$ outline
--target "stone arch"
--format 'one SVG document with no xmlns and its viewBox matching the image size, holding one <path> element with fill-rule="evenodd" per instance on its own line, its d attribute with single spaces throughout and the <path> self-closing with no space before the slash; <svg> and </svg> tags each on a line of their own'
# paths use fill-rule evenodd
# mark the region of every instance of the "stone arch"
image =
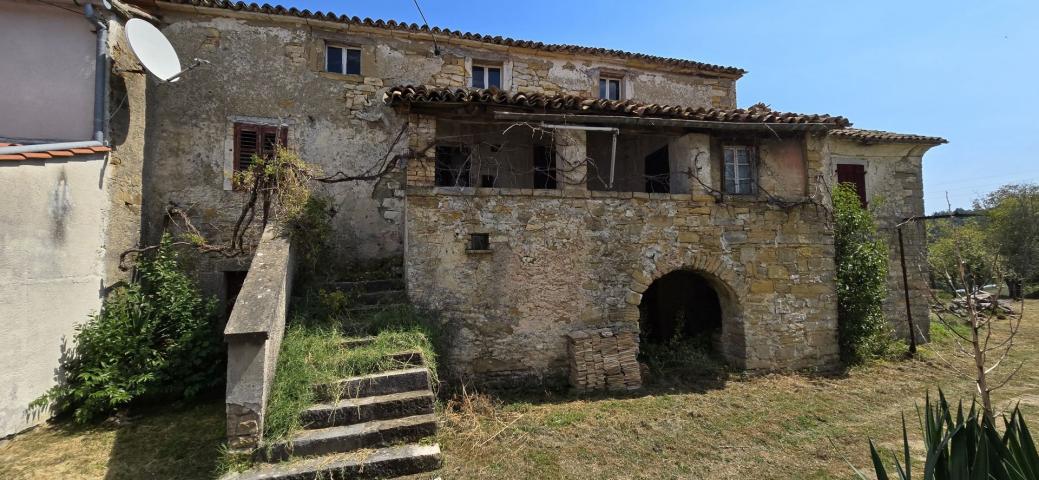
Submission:
<svg viewBox="0 0 1039 480">
<path fill-rule="evenodd" d="M 745 367 L 746 349 L 742 301 L 743 294 L 746 290 L 739 274 L 736 270 L 727 266 L 724 257 L 699 254 L 692 254 L 683 259 L 672 259 L 654 258 L 652 262 L 632 272 L 632 281 L 628 293 L 623 318 L 633 323 L 634 328 L 639 328 L 640 314 L 639 307 L 647 290 L 660 279 L 675 272 L 690 272 L 702 278 L 716 293 L 721 311 L 721 332 L 717 349 L 731 366 L 741 368 Z"/>
</svg>

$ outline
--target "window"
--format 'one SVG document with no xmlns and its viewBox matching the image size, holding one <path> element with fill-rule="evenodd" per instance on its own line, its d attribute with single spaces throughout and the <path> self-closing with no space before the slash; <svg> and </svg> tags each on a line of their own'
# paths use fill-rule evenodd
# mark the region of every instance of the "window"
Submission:
<svg viewBox="0 0 1039 480">
<path fill-rule="evenodd" d="M 496 66 L 472 65 L 472 87 L 477 88 L 501 88 L 501 67 Z"/>
<path fill-rule="evenodd" d="M 234 123 L 234 172 L 246 170 L 252 165 L 254 156 L 264 157 L 274 155 L 278 146 L 283 147 L 287 145 L 287 127 L 283 126 L 240 123 Z"/>
<path fill-rule="evenodd" d="M 645 193 L 670 193 L 670 168 L 668 150 L 667 144 L 644 158 Z"/>
<path fill-rule="evenodd" d="M 756 152 L 753 146 L 724 146 L 724 169 L 723 173 L 724 191 L 729 194 L 746 195 L 755 193 L 755 176 Z"/>
<path fill-rule="evenodd" d="M 858 164 L 837 164 L 837 179 L 838 183 L 848 183 L 853 185 L 860 199 L 860 203 L 864 208 L 868 205 L 866 196 L 865 175 L 865 166 Z"/>
<path fill-rule="evenodd" d="M 437 146 L 436 150 L 435 171 L 435 176 L 436 186 L 470 187 L 470 161 L 468 149 L 461 146 Z"/>
<path fill-rule="evenodd" d="M 468 249 L 472 250 L 481 251 L 485 251 L 490 249 L 490 234 L 469 234 L 469 242 Z"/>
<path fill-rule="evenodd" d="M 534 189 L 557 189 L 555 160 L 552 146 L 540 145 L 535 145 L 533 149 L 534 159 Z"/>
<path fill-rule="evenodd" d="M 361 71 L 361 50 L 356 48 L 351 48 L 332 45 L 326 45 L 326 58 L 325 67 L 326 71 L 341 74 L 360 75 Z"/>
<path fill-rule="evenodd" d="M 623 81 L 619 78 L 605 77 L 600 77 L 599 82 L 599 98 L 610 100 L 620 100 L 621 82 Z"/>
</svg>

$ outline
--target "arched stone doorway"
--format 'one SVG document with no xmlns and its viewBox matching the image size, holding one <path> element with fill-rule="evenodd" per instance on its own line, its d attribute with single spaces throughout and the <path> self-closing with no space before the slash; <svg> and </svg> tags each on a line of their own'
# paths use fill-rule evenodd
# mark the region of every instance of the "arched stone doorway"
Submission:
<svg viewBox="0 0 1039 480">
<path fill-rule="evenodd" d="M 657 351 L 669 347 L 702 349 L 706 353 L 722 362 L 738 366 L 741 346 L 734 342 L 740 335 L 734 298 L 726 284 L 712 274 L 697 270 L 679 269 L 666 274 L 654 280 L 642 294 L 639 310 L 640 343 L 644 352 Z"/>
</svg>

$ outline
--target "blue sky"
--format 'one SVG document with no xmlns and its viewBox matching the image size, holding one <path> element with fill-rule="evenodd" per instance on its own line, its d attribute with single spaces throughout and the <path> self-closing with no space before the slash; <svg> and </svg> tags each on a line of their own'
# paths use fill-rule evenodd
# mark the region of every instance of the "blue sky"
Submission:
<svg viewBox="0 0 1039 480">
<path fill-rule="evenodd" d="M 925 156 L 924 173 L 926 211 L 944 209 L 946 191 L 954 207 L 969 207 L 971 200 L 1003 184 L 1013 182 L 1039 182 L 1039 1 L 868 1 L 850 2 L 796 1 L 721 2 L 667 1 L 596 1 L 528 0 L 504 3 L 457 0 L 419 0 L 431 25 L 515 38 L 613 48 L 739 67 L 749 71 L 736 85 L 741 108 L 762 101 L 782 111 L 840 114 L 849 118 L 857 127 L 942 136 L 951 143 L 934 148 Z M 281 4 L 359 16 L 421 22 L 411 0 L 283 0 Z"/>
</svg>

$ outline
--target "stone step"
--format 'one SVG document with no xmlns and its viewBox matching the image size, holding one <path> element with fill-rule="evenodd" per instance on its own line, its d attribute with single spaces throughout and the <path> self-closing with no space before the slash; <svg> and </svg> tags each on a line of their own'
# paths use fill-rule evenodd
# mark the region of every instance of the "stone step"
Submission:
<svg viewBox="0 0 1039 480">
<path fill-rule="evenodd" d="M 347 293 L 358 293 L 390 291 L 400 291 L 405 290 L 405 283 L 403 278 L 386 278 L 382 279 L 359 281 L 354 281 L 332 282 L 325 285 L 326 289 L 338 290 Z"/>
<path fill-rule="evenodd" d="M 442 467 L 442 457 L 439 445 L 428 445 L 408 444 L 403 445 L 363 451 L 304 459 L 276 464 L 266 464 L 244 472 L 225 475 L 221 480 L 335 480 L 381 478 L 389 478 L 432 471 Z"/>
<path fill-rule="evenodd" d="M 434 414 L 434 397 L 431 391 L 427 389 L 414 391 L 377 396 L 344 399 L 337 402 L 314 405 L 301 413 L 300 422 L 307 429 L 315 429 L 350 425 L 377 420 L 383 420 L 420 415 Z"/>
<path fill-rule="evenodd" d="M 315 386 L 315 393 L 319 400 L 324 401 L 386 395 L 411 391 L 430 389 L 430 379 L 428 370 L 425 366 L 393 370 L 343 379 L 334 383 Z"/>
<path fill-rule="evenodd" d="M 371 336 L 366 337 L 354 338 L 348 338 L 343 340 L 342 345 L 343 348 L 358 348 L 365 347 L 371 344 L 375 341 L 375 337 Z"/>
<path fill-rule="evenodd" d="M 405 307 L 406 305 L 402 303 L 390 303 L 388 304 L 375 304 L 371 305 L 355 304 L 352 306 L 345 309 L 346 312 L 356 315 L 362 315 L 374 313 L 384 310 L 398 310 Z"/>
<path fill-rule="evenodd" d="M 280 462 L 295 457 L 306 457 L 350 452 L 358 449 L 384 447 L 401 443 L 412 443 L 436 434 L 437 426 L 434 414 L 426 414 L 386 420 L 375 420 L 351 425 L 305 430 L 285 441 L 277 443 L 257 451 L 258 460 L 269 462 Z"/>
<path fill-rule="evenodd" d="M 362 305 L 395 305 L 407 303 L 408 299 L 406 291 L 402 290 L 387 290 L 383 291 L 368 292 L 359 294 L 355 297 L 353 305 L 361 306 Z"/>
</svg>

